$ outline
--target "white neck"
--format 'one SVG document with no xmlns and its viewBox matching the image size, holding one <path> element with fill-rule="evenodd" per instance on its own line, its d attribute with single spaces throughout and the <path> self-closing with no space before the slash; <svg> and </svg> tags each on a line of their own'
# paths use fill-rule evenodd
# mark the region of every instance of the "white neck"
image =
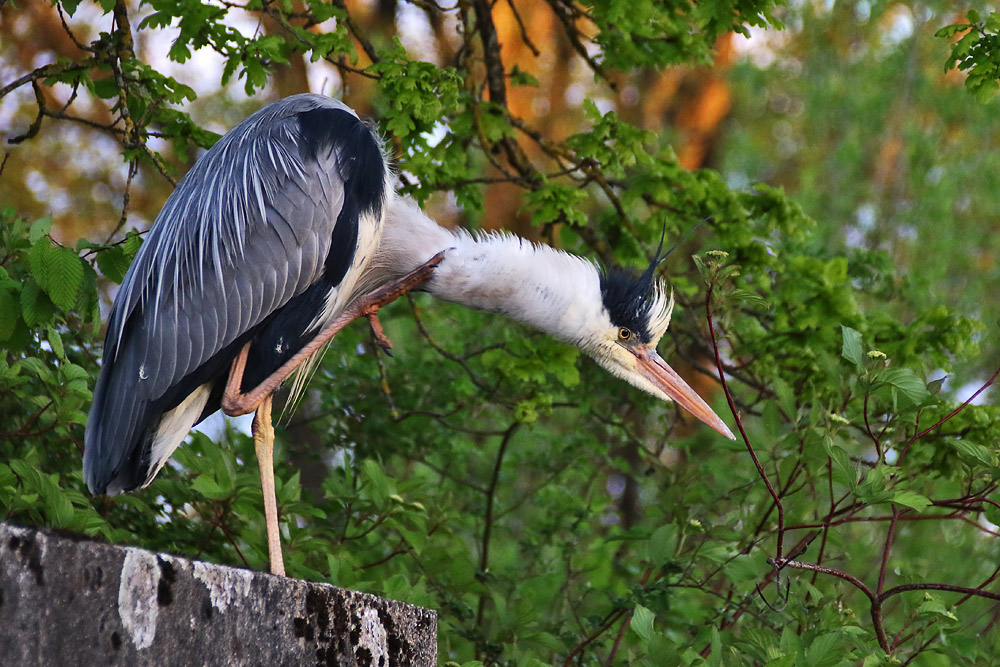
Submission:
<svg viewBox="0 0 1000 667">
<path fill-rule="evenodd" d="M 361 287 L 366 290 L 415 268 L 442 250 L 446 250 L 445 259 L 435 270 L 425 289 L 437 298 L 469 307 L 503 314 L 577 346 L 582 345 L 588 325 L 607 319 L 601 300 L 599 272 L 594 264 L 582 258 L 508 234 L 496 233 L 473 236 L 463 230 L 451 231 L 439 226 L 408 199 L 397 197 L 389 204 L 380 246 L 372 262 L 370 279 Z"/>
</svg>

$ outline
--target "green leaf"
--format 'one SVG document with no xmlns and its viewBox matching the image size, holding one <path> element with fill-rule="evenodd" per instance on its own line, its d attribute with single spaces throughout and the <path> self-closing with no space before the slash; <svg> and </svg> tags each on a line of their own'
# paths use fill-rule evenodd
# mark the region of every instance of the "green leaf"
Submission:
<svg viewBox="0 0 1000 667">
<path fill-rule="evenodd" d="M 231 493 L 222 488 L 212 475 L 208 474 L 201 474 L 192 481 L 191 488 L 207 498 L 214 500 L 219 500 L 227 498 Z"/>
<path fill-rule="evenodd" d="M 991 467 L 996 466 L 998 462 L 996 453 L 992 450 L 986 447 L 962 438 L 952 438 L 947 441 L 949 445 L 955 448 L 959 453 L 984 465 Z"/>
<path fill-rule="evenodd" d="M 17 481 L 16 477 L 8 465 L 0 463 L 0 487 L 9 486 L 14 485 Z"/>
<path fill-rule="evenodd" d="M 991 503 L 984 503 L 984 514 L 987 520 L 996 525 L 1000 525 L 1000 509 Z"/>
<path fill-rule="evenodd" d="M 670 523 L 661 526 L 654 531 L 650 537 L 648 546 L 649 552 L 649 558 L 651 562 L 661 565 L 668 562 L 673 559 L 678 540 L 678 530 L 676 524 Z"/>
<path fill-rule="evenodd" d="M 371 459 L 365 459 L 362 463 L 362 468 L 363 474 L 369 484 L 369 492 L 373 500 L 377 506 L 382 507 L 387 503 L 389 497 L 392 493 L 391 483 L 379 463 Z"/>
<path fill-rule="evenodd" d="M 917 614 L 931 616 L 950 621 L 958 621 L 958 618 L 945 606 L 943 602 L 928 595 L 925 600 L 917 609 Z"/>
<path fill-rule="evenodd" d="M 876 504 L 885 502 L 891 499 L 893 494 L 887 487 L 889 483 L 886 471 L 886 466 L 879 465 L 869 470 L 862 483 L 858 485 L 854 491 L 854 495 L 863 502 L 871 504 Z"/>
<path fill-rule="evenodd" d="M 65 311 L 74 306 L 83 280 L 84 272 L 82 261 L 73 249 L 61 247 L 56 247 L 47 254 L 46 290 L 55 305 Z"/>
<path fill-rule="evenodd" d="M 785 413 L 793 420 L 797 420 L 797 402 L 795 393 L 791 385 L 780 377 L 775 377 L 770 381 L 778 400 L 778 404 Z"/>
<path fill-rule="evenodd" d="M 762 571 L 761 565 L 764 563 L 759 557 L 749 554 L 744 554 L 734 559 L 725 566 L 725 573 L 728 578 L 737 583 L 750 583 L 760 578 Z"/>
<path fill-rule="evenodd" d="M 409 530 L 401 526 L 396 526 L 396 529 L 407 544 L 413 548 L 415 554 L 419 554 L 425 547 L 427 543 L 427 536 L 425 530 Z"/>
<path fill-rule="evenodd" d="M 644 641 L 649 642 L 654 635 L 654 623 L 655 617 L 654 613 L 644 606 L 637 604 L 634 610 L 632 620 L 629 627 L 633 631 Z"/>
<path fill-rule="evenodd" d="M 119 96 L 120 91 L 114 77 L 109 75 L 103 78 L 93 80 L 92 89 L 96 96 L 103 99 L 112 99 Z"/>
<path fill-rule="evenodd" d="M 765 310 L 769 310 L 769 304 L 767 300 L 758 294 L 747 290 L 739 289 L 733 289 L 726 294 L 726 298 Z"/>
<path fill-rule="evenodd" d="M 931 501 L 924 496 L 908 490 L 897 490 L 892 492 L 891 502 L 919 511 L 931 505 Z"/>
<path fill-rule="evenodd" d="M 48 327 L 46 331 L 46 336 L 54 354 L 60 359 L 64 359 L 66 357 L 61 335 L 52 327 Z"/>
<path fill-rule="evenodd" d="M 63 363 L 61 367 L 62 372 L 67 381 L 82 380 L 86 380 L 90 378 L 90 373 L 85 369 L 78 365 L 71 363 Z"/>
<path fill-rule="evenodd" d="M 876 376 L 876 385 L 887 385 L 897 389 L 912 405 L 920 405 L 932 398 L 923 379 L 917 376 L 911 368 L 891 368 L 880 371 Z"/>
<path fill-rule="evenodd" d="M 962 32 L 968 29 L 968 24 L 953 24 L 942 28 L 937 31 L 934 36 L 940 38 L 951 39 L 960 32 Z"/>
<path fill-rule="evenodd" d="M 850 460 L 850 458 L 845 450 L 834 442 L 833 438 L 829 437 L 824 437 L 823 442 L 824 450 L 834 463 L 834 476 L 836 481 L 853 489 L 857 484 L 857 472 Z"/>
<path fill-rule="evenodd" d="M 121 247 L 129 261 L 136 255 L 142 243 L 142 237 L 137 230 L 130 230 L 126 236 L 121 245 L 115 247 Z"/>
<path fill-rule="evenodd" d="M 23 367 L 30 370 L 47 384 L 52 383 L 53 373 L 52 366 L 43 361 L 40 357 L 32 356 L 21 359 L 20 363 Z"/>
<path fill-rule="evenodd" d="M 33 245 L 50 232 L 52 224 L 52 216 L 47 216 L 34 221 L 30 228 L 28 238 L 30 243 Z"/>
<path fill-rule="evenodd" d="M 64 527 L 72 520 L 73 514 L 73 506 L 61 489 L 54 484 L 44 486 L 43 496 L 47 505 L 47 513 L 54 526 L 59 527 Z"/>
<path fill-rule="evenodd" d="M 525 209 L 532 211 L 532 225 L 541 225 L 552 222 L 564 221 L 572 225 L 581 226 L 587 223 L 587 216 L 578 208 L 587 198 L 587 191 L 561 183 L 548 183 L 542 187 L 525 195 Z"/>
<path fill-rule="evenodd" d="M 722 667 L 723 649 L 721 634 L 716 626 L 712 625 L 710 632 L 710 644 L 712 650 L 708 658 L 707 663 L 713 667 Z"/>
<path fill-rule="evenodd" d="M 539 83 L 538 79 L 530 73 L 519 68 L 517 64 L 514 64 L 509 74 L 512 86 L 525 86 L 538 87 Z"/>
<path fill-rule="evenodd" d="M 130 264 L 130 260 L 126 253 L 125 249 L 120 245 L 115 245 L 102 250 L 97 253 L 96 259 L 98 267 L 102 274 L 110 280 L 118 284 L 121 283 Z"/>
<path fill-rule="evenodd" d="M 33 276 L 39 285 L 44 288 L 48 284 L 49 264 L 49 258 L 55 248 L 49 240 L 43 236 L 33 243 L 29 257 L 29 266 Z"/>
<path fill-rule="evenodd" d="M 857 368 L 863 365 L 864 358 L 862 347 L 862 338 L 860 332 L 846 326 L 842 326 L 842 357 L 853 363 Z"/>
<path fill-rule="evenodd" d="M 810 643 L 803 664 L 812 667 L 833 667 L 842 663 L 844 657 L 843 650 L 839 648 L 842 643 L 842 638 L 840 632 L 829 632 L 813 639 Z"/>
<path fill-rule="evenodd" d="M 782 631 L 780 642 L 780 647 L 783 653 L 793 655 L 799 653 L 801 649 L 801 638 L 790 625 L 785 625 Z"/>
<path fill-rule="evenodd" d="M 20 296 L 21 311 L 24 321 L 29 327 L 47 323 L 54 317 L 55 308 L 48 296 L 43 292 L 35 281 L 29 279 L 23 284 Z"/>
<path fill-rule="evenodd" d="M 846 282 L 848 275 L 848 265 L 846 257 L 834 257 L 826 262 L 823 267 L 823 279 L 826 284 L 831 287 L 840 287 Z"/>
<path fill-rule="evenodd" d="M 82 4 L 83 0 L 61 0 L 61 3 L 60 3 L 69 16 L 73 16 L 80 4 Z"/>
<path fill-rule="evenodd" d="M 4 287 L 0 286 L 0 342 L 7 341 L 13 333 L 18 320 L 18 299 L 12 291 Z"/>
</svg>

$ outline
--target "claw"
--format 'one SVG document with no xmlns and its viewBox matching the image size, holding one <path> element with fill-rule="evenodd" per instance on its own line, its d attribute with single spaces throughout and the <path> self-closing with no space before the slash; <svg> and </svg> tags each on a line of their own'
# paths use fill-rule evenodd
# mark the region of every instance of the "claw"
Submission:
<svg viewBox="0 0 1000 667">
<path fill-rule="evenodd" d="M 376 313 L 379 307 L 375 306 L 363 314 L 368 318 L 372 333 L 376 343 L 384 350 L 388 352 L 392 347 L 392 343 L 385 335 L 381 324 Z"/>
</svg>

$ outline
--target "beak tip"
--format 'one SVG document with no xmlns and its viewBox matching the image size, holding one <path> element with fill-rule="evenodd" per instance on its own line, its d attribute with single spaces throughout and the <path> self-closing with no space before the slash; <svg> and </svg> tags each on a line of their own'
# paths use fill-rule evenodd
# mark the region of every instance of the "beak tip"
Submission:
<svg viewBox="0 0 1000 667">
<path fill-rule="evenodd" d="M 653 350 L 646 349 L 637 355 L 640 376 L 653 385 L 658 393 L 651 392 L 666 400 L 675 402 L 699 420 L 720 434 L 733 441 L 737 439 L 733 433 L 725 423 L 683 379 Z"/>
<path fill-rule="evenodd" d="M 726 423 L 719 419 L 713 424 L 708 424 L 720 434 L 729 439 L 734 441 L 737 439 Z"/>
</svg>

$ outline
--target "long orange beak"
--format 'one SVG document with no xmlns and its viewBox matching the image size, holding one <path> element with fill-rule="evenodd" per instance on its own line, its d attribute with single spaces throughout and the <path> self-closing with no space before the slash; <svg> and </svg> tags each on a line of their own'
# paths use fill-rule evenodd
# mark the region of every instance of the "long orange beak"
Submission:
<svg viewBox="0 0 1000 667">
<path fill-rule="evenodd" d="M 735 440 L 735 436 L 728 427 L 690 386 L 653 350 L 641 346 L 631 350 L 638 360 L 637 370 L 649 381 L 670 398 L 701 421 L 729 439 Z"/>
</svg>

